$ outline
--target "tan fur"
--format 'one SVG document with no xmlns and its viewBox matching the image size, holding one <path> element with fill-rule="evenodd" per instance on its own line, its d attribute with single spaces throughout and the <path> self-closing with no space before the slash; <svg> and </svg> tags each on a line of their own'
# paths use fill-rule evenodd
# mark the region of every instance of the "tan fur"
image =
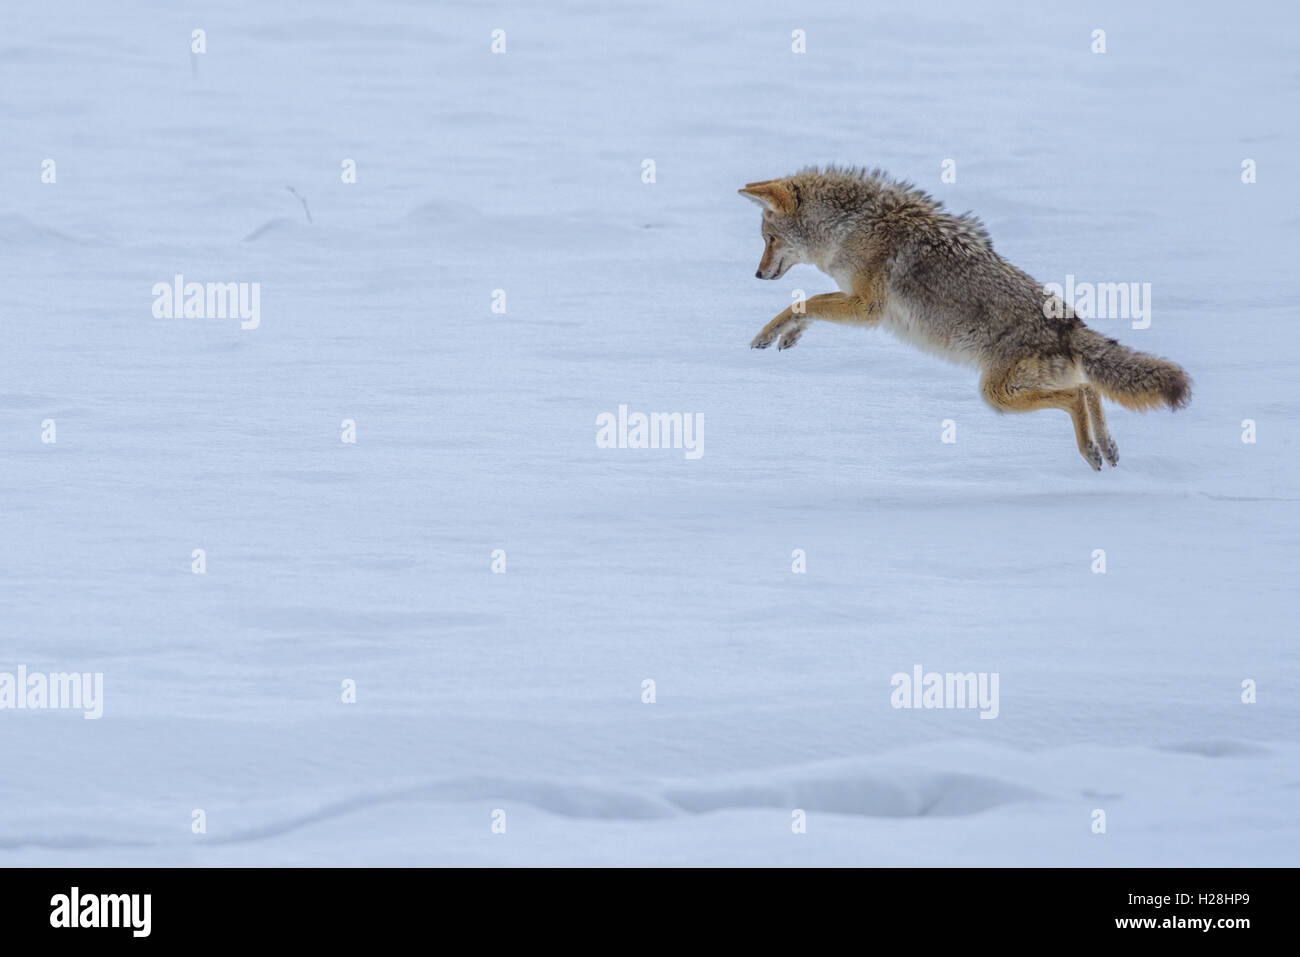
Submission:
<svg viewBox="0 0 1300 957">
<path fill-rule="evenodd" d="M 792 348 L 812 321 L 884 327 L 906 341 L 953 361 L 982 369 L 982 395 L 1000 412 L 1059 407 L 1071 415 L 1080 452 L 1093 468 L 1117 464 L 1118 452 L 1106 426 L 1101 395 L 1134 409 L 1185 406 L 1191 393 L 1187 373 L 1170 361 L 1131 350 L 1085 326 L 1066 305 L 996 253 L 981 223 L 969 214 L 954 216 L 923 192 L 874 170 L 809 169 L 785 178 L 751 183 L 738 192 L 762 206 L 764 250 L 756 276 L 776 280 L 796 263 L 812 264 L 834 278 L 842 291 L 808 298 L 803 315 L 791 306 L 766 325 L 752 341 L 752 348 Z"/>
<path fill-rule="evenodd" d="M 795 196 L 785 183 L 779 179 L 748 184 L 740 192 L 759 202 L 775 212 L 786 213 L 793 212 L 797 204 Z"/>
</svg>

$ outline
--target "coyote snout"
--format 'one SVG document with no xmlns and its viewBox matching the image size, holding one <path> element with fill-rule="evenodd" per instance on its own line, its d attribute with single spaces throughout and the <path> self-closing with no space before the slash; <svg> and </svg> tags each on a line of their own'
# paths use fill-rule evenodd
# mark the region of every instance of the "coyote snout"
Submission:
<svg viewBox="0 0 1300 957">
<path fill-rule="evenodd" d="M 1058 296 L 1045 309 L 1042 285 L 997 254 L 981 222 L 969 214 L 954 216 L 921 190 L 886 177 L 882 170 L 806 169 L 788 178 L 751 183 L 738 191 L 763 207 L 762 232 L 765 246 L 756 277 L 776 280 L 797 263 L 813 264 L 832 277 L 843 291 L 815 296 L 785 310 L 763 328 L 750 344 L 754 348 L 791 348 L 814 319 L 853 325 L 883 325 L 905 340 L 951 360 L 982 369 L 981 394 L 997 411 L 1066 410 L 1073 420 L 1078 450 L 1093 469 L 1118 463 L 1118 450 L 1106 427 L 1102 396 L 1134 409 L 1185 406 L 1191 394 L 1187 373 L 1173 362 L 1133 350 L 1088 328 Z"/>
<path fill-rule="evenodd" d="M 765 235 L 764 239 L 765 243 L 763 254 L 755 274 L 756 278 L 767 280 L 774 280 L 780 278 L 798 261 L 796 257 L 792 255 L 784 243 L 775 237 Z"/>
</svg>

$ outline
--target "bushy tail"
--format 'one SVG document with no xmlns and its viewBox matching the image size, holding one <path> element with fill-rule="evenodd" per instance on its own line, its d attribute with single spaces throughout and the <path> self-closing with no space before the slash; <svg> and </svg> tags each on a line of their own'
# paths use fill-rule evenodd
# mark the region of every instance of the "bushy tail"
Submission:
<svg viewBox="0 0 1300 957">
<path fill-rule="evenodd" d="M 1172 409 L 1183 408 L 1190 399 L 1191 383 L 1187 373 L 1178 365 L 1168 360 L 1132 350 L 1084 326 L 1079 326 L 1072 335 L 1072 344 L 1079 355 L 1088 378 L 1107 397 L 1131 409 L 1142 410 L 1166 405 Z"/>
</svg>

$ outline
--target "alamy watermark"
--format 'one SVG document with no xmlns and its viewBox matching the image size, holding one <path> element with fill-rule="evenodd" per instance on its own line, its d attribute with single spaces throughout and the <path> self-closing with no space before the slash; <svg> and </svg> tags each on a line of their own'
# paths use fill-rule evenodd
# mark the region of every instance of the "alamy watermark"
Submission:
<svg viewBox="0 0 1300 957">
<path fill-rule="evenodd" d="M 159 282 L 154 284 L 151 291 L 154 298 L 152 310 L 154 318 L 241 319 L 240 328 L 246 330 L 256 329 L 260 324 L 260 282 L 199 283 L 185 281 L 182 274 L 175 274 L 172 282 Z"/>
<path fill-rule="evenodd" d="M 151 930 L 151 893 L 139 894 L 83 893 L 78 886 L 72 886 L 68 894 L 57 894 L 50 898 L 51 913 L 49 920 L 50 926 L 56 928 L 129 928 L 135 938 L 149 937 Z"/>
<path fill-rule="evenodd" d="M 596 446 L 602 449 L 684 449 L 685 459 L 694 460 L 701 458 L 704 452 L 703 445 L 704 413 L 629 412 L 627 404 L 620 404 L 617 413 L 601 411 L 596 418 Z"/>
<path fill-rule="evenodd" d="M 1088 282 L 1076 282 L 1073 274 L 1067 274 L 1065 284 L 1049 283 L 1044 285 L 1043 315 L 1048 318 L 1062 318 L 1070 310 L 1081 319 L 1130 319 L 1132 329 L 1147 329 L 1151 323 L 1151 283 L 1123 282 L 1094 283 Z"/>
<path fill-rule="evenodd" d="M 916 664 L 911 674 L 899 672 L 891 676 L 891 705 L 896 709 L 978 709 L 980 719 L 995 719 L 999 713 L 999 673 L 950 673 L 924 672 L 922 665 Z"/>
<path fill-rule="evenodd" d="M 26 665 L 19 665 L 16 673 L 0 672 L 0 710 L 12 709 L 17 710 L 82 710 L 84 719 L 93 720 L 103 716 L 103 673 L 56 673 L 28 672 Z"/>
</svg>

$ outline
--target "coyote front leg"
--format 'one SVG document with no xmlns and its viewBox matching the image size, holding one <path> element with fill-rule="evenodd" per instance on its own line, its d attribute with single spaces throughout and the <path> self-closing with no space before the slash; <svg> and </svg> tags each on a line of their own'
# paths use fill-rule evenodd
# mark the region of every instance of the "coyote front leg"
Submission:
<svg viewBox="0 0 1300 957">
<path fill-rule="evenodd" d="M 794 346 L 810 322 L 816 320 L 853 324 L 866 324 L 878 318 L 881 311 L 880 299 L 873 297 L 852 296 L 841 292 L 815 295 L 804 302 L 802 314 L 795 311 L 795 304 L 787 308 L 767 324 L 751 342 L 751 348 L 766 349 L 780 336 L 779 350 Z"/>
</svg>

